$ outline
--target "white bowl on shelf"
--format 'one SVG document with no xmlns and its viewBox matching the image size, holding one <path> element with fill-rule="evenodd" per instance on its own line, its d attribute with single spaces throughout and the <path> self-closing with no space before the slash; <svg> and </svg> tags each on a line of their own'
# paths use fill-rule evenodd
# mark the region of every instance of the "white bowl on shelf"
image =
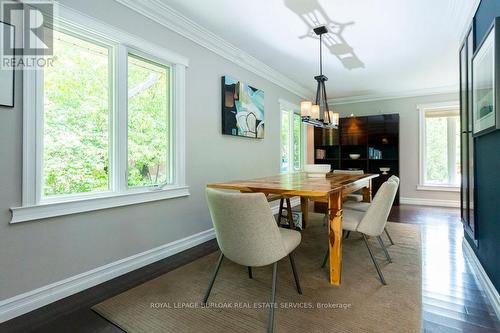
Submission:
<svg viewBox="0 0 500 333">
<path fill-rule="evenodd" d="M 361 154 L 349 154 L 349 157 L 354 160 L 359 159 L 360 155 Z"/>
<path fill-rule="evenodd" d="M 382 173 L 383 175 L 387 175 L 390 170 L 390 168 L 388 167 L 380 167 L 379 169 Z"/>
</svg>

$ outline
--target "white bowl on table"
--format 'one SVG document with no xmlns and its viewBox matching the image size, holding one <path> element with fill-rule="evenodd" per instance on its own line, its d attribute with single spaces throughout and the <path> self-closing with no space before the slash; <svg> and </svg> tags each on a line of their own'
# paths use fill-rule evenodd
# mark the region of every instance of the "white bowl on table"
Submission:
<svg viewBox="0 0 500 333">
<path fill-rule="evenodd" d="M 328 164 L 305 164 L 304 167 L 304 172 L 307 173 L 308 177 L 314 178 L 325 177 L 331 170 L 331 166 Z"/>
</svg>

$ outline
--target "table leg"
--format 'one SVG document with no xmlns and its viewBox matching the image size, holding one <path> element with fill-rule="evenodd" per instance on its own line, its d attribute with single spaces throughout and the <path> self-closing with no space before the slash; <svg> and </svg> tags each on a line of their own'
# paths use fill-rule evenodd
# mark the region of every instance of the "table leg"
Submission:
<svg viewBox="0 0 500 333">
<path fill-rule="evenodd" d="M 303 229 L 305 229 L 308 221 L 309 203 L 309 199 L 306 197 L 300 197 L 301 205 L 302 219 Z"/>
<path fill-rule="evenodd" d="M 368 186 L 363 188 L 362 190 L 363 194 L 363 202 L 371 202 L 372 196 L 372 192 L 371 187 L 372 189 L 372 183 L 371 178 L 368 182 Z"/>
<path fill-rule="evenodd" d="M 293 220 L 293 215 L 290 198 L 286 198 L 287 208 L 287 218 L 289 225 L 290 229 L 295 229 L 295 226 Z"/>
<path fill-rule="evenodd" d="M 342 259 L 342 195 L 340 191 L 338 191 L 329 195 L 328 205 L 329 213 L 329 247 L 330 279 L 330 283 L 335 286 L 340 286 L 341 281 Z"/>
</svg>

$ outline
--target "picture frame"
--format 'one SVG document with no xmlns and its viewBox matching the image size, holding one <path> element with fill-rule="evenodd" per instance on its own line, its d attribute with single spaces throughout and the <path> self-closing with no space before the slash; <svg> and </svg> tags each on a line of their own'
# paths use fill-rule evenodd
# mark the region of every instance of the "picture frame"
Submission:
<svg viewBox="0 0 500 333">
<path fill-rule="evenodd" d="M 496 17 L 488 32 L 474 53 L 472 61 L 472 131 L 474 136 L 479 136 L 490 132 L 500 128 L 500 48 L 500 44 L 498 40 L 500 37 L 500 17 Z"/>
<path fill-rule="evenodd" d="M 5 49 L 6 45 L 5 37 L 9 36 L 10 40 L 13 41 L 15 40 L 15 27 L 8 23 L 0 21 L 0 87 L 3 87 L 0 90 L 0 107 L 14 107 L 14 91 L 15 77 L 14 66 L 11 66 L 11 68 L 4 68 L 3 66 L 5 57 L 9 57 L 14 58 L 14 55 L 6 55 Z"/>
</svg>

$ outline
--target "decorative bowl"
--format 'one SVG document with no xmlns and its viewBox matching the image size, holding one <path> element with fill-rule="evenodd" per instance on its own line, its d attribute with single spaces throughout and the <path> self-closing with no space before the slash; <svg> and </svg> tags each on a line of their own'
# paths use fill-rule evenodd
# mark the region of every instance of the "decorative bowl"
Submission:
<svg viewBox="0 0 500 333">
<path fill-rule="evenodd" d="M 358 159 L 359 159 L 360 155 L 361 154 L 349 154 L 349 156 L 350 158 L 355 160 Z"/>
<path fill-rule="evenodd" d="M 304 167 L 304 172 L 309 173 L 320 174 L 324 174 L 329 173 L 331 169 L 331 165 L 327 164 L 305 164 Z"/>
<path fill-rule="evenodd" d="M 389 173 L 387 172 L 391 170 L 390 169 L 389 167 L 380 167 L 379 169 L 382 173 L 382 174 L 386 175 Z"/>
</svg>

